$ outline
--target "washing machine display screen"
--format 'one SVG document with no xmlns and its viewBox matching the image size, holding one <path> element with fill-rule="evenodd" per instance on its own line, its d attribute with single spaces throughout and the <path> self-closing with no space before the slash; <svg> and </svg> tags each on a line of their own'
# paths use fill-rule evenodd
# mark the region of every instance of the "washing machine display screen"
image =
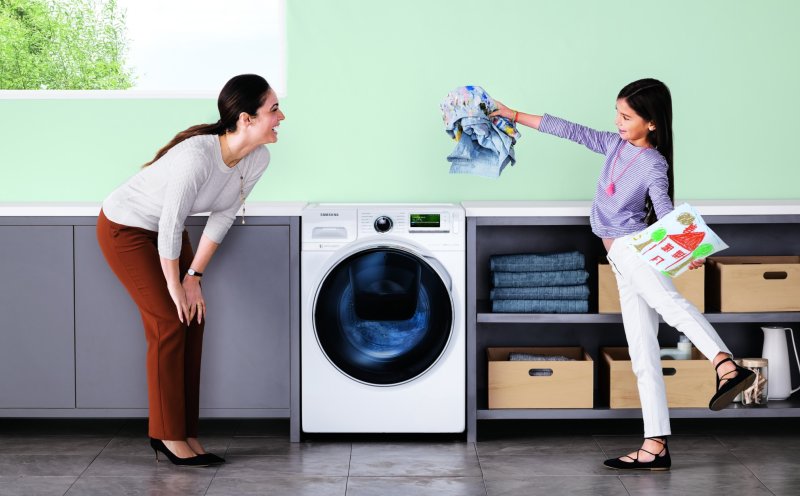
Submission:
<svg viewBox="0 0 800 496">
<path fill-rule="evenodd" d="M 449 291 L 436 271 L 422 258 L 399 249 L 382 247 L 364 250 L 347 257 L 333 268 L 320 286 L 314 310 L 314 327 L 320 345 L 328 358 L 340 371 L 361 382 L 384 386 L 404 383 L 425 373 L 444 352 L 452 331 L 453 313 Z"/>
<path fill-rule="evenodd" d="M 440 228 L 440 214 L 410 214 L 410 228 Z"/>
</svg>

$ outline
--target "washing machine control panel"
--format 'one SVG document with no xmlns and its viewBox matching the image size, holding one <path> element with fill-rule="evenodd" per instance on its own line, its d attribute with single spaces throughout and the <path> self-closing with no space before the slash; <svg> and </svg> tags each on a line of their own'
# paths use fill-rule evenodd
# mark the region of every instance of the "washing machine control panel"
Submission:
<svg viewBox="0 0 800 496">
<path fill-rule="evenodd" d="M 403 240 L 421 245 L 430 250 L 460 251 L 464 249 L 465 241 L 465 217 L 463 209 L 459 205 L 447 204 L 312 204 L 303 209 L 301 228 L 302 251 L 334 251 L 357 241 L 386 240 Z"/>
<path fill-rule="evenodd" d="M 410 233 L 449 233 L 453 231 L 451 212 L 424 210 L 414 210 L 389 212 L 381 211 L 363 211 L 359 212 L 360 216 L 359 229 L 360 234 L 379 233 L 391 233 L 395 234 Z"/>
</svg>

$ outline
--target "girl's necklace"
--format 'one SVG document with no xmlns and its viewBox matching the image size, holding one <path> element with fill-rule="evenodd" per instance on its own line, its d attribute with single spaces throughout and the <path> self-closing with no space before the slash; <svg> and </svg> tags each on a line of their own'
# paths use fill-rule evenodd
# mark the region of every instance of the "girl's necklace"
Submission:
<svg viewBox="0 0 800 496">
<path fill-rule="evenodd" d="M 615 182 L 619 180 L 640 155 L 642 153 L 647 149 L 645 147 L 641 148 L 637 154 L 632 158 L 619 174 L 615 180 L 614 177 L 614 169 L 617 163 L 620 158 L 621 152 L 627 142 L 620 147 L 612 164 L 611 170 L 609 176 L 609 183 L 605 190 L 608 196 L 612 196 L 615 192 Z"/>
</svg>

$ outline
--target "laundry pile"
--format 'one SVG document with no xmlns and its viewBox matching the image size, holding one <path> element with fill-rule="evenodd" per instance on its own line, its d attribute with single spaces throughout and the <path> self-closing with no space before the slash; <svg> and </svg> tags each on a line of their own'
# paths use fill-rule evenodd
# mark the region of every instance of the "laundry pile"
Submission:
<svg viewBox="0 0 800 496">
<path fill-rule="evenodd" d="M 488 117 L 497 107 L 493 99 L 479 86 L 463 86 L 455 89 L 447 94 L 440 104 L 446 132 L 458 143 L 447 159 L 451 164 L 450 173 L 470 174 L 493 178 L 497 178 L 508 163 L 514 166 L 515 160 L 513 147 L 520 135 L 510 120 L 502 117 Z"/>
<path fill-rule="evenodd" d="M 524 254 L 496 255 L 490 257 L 490 267 L 492 274 L 492 287 L 490 297 L 493 313 L 588 313 L 589 289 L 587 283 L 588 273 L 585 269 L 585 260 L 583 254 L 577 251 L 569 252 Z"/>
</svg>

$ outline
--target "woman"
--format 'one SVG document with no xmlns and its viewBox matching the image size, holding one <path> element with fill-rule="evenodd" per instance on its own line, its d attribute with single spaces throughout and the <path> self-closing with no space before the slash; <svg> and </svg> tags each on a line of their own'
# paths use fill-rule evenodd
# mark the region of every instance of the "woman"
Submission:
<svg viewBox="0 0 800 496">
<path fill-rule="evenodd" d="M 200 282 L 207 265 L 235 219 L 236 213 L 268 165 L 270 156 L 264 145 L 277 142 L 277 128 L 285 116 L 279 108 L 277 96 L 265 79 L 257 75 L 247 74 L 234 77 L 224 85 L 218 99 L 219 119 L 216 123 L 195 125 L 177 134 L 143 169 L 114 191 L 104 200 L 97 224 L 98 241 L 105 258 L 140 310 L 148 346 L 147 357 L 150 444 L 156 453 L 164 453 L 173 464 L 198 466 L 224 462 L 222 458 L 206 452 L 198 439 L 199 386 L 205 303 Z M 190 214 L 211 212 L 194 254 L 183 224 Z"/>
</svg>

